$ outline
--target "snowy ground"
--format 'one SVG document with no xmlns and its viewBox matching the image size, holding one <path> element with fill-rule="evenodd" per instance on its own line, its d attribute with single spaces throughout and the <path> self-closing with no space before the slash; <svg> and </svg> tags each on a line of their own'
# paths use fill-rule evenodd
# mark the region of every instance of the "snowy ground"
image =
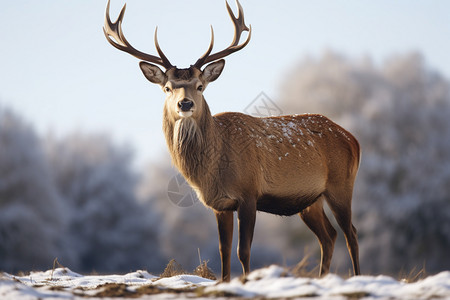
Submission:
<svg viewBox="0 0 450 300">
<path fill-rule="evenodd" d="M 238 297 L 243 298 L 275 298 L 342 299 L 450 299 L 450 271 L 444 272 L 413 283 L 402 282 L 386 276 L 360 276 L 344 279 L 336 275 L 328 275 L 322 279 L 297 278 L 286 273 L 285 269 L 278 266 L 271 266 L 267 268 L 257 270 L 251 273 L 244 282 L 237 278 L 228 283 L 218 284 L 214 281 L 191 275 L 182 275 L 166 278 L 160 278 L 143 271 L 139 271 L 124 275 L 84 276 L 76 273 L 66 268 L 60 268 L 43 272 L 34 272 L 27 276 L 14 276 L 7 274 L 0 274 L 0 299 L 5 300 L 14 299 L 78 299 L 111 298 L 115 297 L 147 299 L 197 299 Z"/>
</svg>

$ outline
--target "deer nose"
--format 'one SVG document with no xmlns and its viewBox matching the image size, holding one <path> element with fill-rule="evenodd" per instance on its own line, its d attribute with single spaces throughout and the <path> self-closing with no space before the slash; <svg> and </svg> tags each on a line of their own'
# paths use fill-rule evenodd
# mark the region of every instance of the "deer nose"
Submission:
<svg viewBox="0 0 450 300">
<path fill-rule="evenodd" d="M 193 101 L 185 99 L 182 99 L 184 100 L 178 102 L 178 106 L 181 110 L 181 111 L 185 112 L 190 111 L 194 104 Z"/>
</svg>

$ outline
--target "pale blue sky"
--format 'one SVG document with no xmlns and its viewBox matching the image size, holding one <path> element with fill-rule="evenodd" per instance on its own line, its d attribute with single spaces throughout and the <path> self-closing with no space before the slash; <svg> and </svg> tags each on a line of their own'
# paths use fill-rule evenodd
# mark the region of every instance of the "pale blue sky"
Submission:
<svg viewBox="0 0 450 300">
<path fill-rule="evenodd" d="M 142 75 L 138 67 L 138 60 L 110 46 L 104 38 L 102 29 L 106 0 L 40 0 L 0 0 L 0 25 L 2 29 L 0 47 L 0 105 L 13 108 L 35 125 L 40 133 L 52 132 L 59 135 L 76 130 L 110 133 L 118 141 L 131 143 L 135 149 L 139 163 L 159 160 L 166 152 L 161 127 L 164 95 L 157 86 L 150 84 Z M 450 77 L 450 1 L 386 1 L 342 0 L 316 1 L 277 1 L 241 0 L 245 13 L 246 22 L 253 27 L 252 41 L 245 49 L 229 57 L 222 77 L 207 88 L 205 95 L 213 113 L 224 111 L 242 111 L 262 91 L 275 101 L 281 83 L 288 70 L 306 55 L 319 56 L 328 48 L 352 57 L 370 56 L 378 63 L 390 55 L 414 51 L 423 53 L 429 65 Z M 206 49 L 209 42 L 209 24 L 215 28 L 216 51 L 226 47 L 232 39 L 233 29 L 222 0 L 173 0 L 169 1 L 129 0 L 123 26 L 125 34 L 131 44 L 142 51 L 154 53 L 153 36 L 154 28 L 158 24 L 160 45 L 173 63 L 180 67 L 190 66 Z M 124 0 L 111 0 L 111 17 L 116 18 Z M 231 6 L 235 7 L 234 1 L 229 1 Z"/>
</svg>

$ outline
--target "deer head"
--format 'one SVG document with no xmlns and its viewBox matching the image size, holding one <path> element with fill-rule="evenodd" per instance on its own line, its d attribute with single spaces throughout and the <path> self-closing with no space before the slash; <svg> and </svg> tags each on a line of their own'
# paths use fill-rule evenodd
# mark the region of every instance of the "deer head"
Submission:
<svg viewBox="0 0 450 300">
<path fill-rule="evenodd" d="M 226 6 L 235 29 L 234 38 L 230 46 L 221 51 L 211 54 L 214 44 L 214 32 L 211 25 L 211 39 L 210 44 L 206 52 L 192 65 L 188 68 L 182 69 L 172 65 L 161 49 L 158 42 L 157 35 L 157 27 L 155 30 L 154 41 L 158 55 L 156 56 L 142 52 L 132 47 L 125 37 L 123 33 L 121 25 L 124 16 L 126 5 L 124 5 L 116 21 L 112 22 L 109 15 L 110 2 L 108 0 L 105 18 L 104 33 L 109 43 L 118 49 L 128 53 L 142 60 L 139 65 L 145 77 L 151 82 L 159 85 L 166 95 L 166 107 L 171 117 L 175 120 L 182 118 L 196 118 L 200 117 L 205 108 L 206 104 L 203 97 L 203 93 L 208 84 L 219 77 L 224 67 L 225 62 L 223 58 L 243 48 L 249 43 L 251 36 L 251 27 L 245 26 L 243 10 L 239 2 L 236 0 L 238 8 L 238 17 L 235 16 L 226 1 Z M 244 31 L 248 31 L 248 38 L 241 44 L 239 44 L 241 35 Z M 166 71 L 161 70 L 157 65 L 162 66 Z M 202 68 L 206 63 L 210 63 L 206 67 Z"/>
</svg>

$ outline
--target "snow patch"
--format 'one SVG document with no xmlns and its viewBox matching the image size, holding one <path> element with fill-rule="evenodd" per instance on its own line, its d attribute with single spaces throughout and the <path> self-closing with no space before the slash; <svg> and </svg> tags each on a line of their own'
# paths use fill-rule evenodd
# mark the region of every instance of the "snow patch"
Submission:
<svg viewBox="0 0 450 300">
<path fill-rule="evenodd" d="M 172 277 L 162 278 L 155 281 L 154 280 L 154 284 L 167 288 L 178 289 L 194 288 L 198 287 L 207 286 L 217 283 L 215 281 L 197 276 L 193 275 L 178 275 Z"/>
<path fill-rule="evenodd" d="M 126 284 L 129 291 L 134 291 L 143 286 L 151 286 L 161 289 L 161 294 L 153 295 L 151 299 L 167 299 L 169 290 L 179 290 L 184 293 L 188 291 L 197 292 L 199 296 L 217 295 L 223 293 L 249 298 L 260 297 L 276 299 L 281 298 L 307 297 L 311 299 L 348 299 L 352 298 L 377 299 L 450 299 L 450 272 L 446 271 L 413 283 L 408 283 L 386 276 L 358 276 L 344 279 L 332 273 L 322 278 L 302 278 L 292 276 L 286 269 L 273 264 L 272 266 L 251 272 L 243 282 L 239 277 L 228 283 L 221 283 L 192 275 L 181 275 L 165 278 L 160 278 L 152 275 L 145 271 L 138 271 L 124 275 L 84 276 L 71 271 L 66 268 L 43 272 L 34 272 L 27 276 L 13 276 L 8 274 L 0 275 L 0 299 L 5 300 L 15 299 L 19 300 L 28 299 L 87 299 L 97 293 L 106 284 Z M 189 299 L 189 294 L 181 294 L 177 293 L 175 298 Z M 142 295 L 141 298 L 148 299 L 149 295 Z"/>
<path fill-rule="evenodd" d="M 367 299 L 417 299 L 446 298 L 450 297 L 450 272 L 443 272 L 420 281 L 408 284 L 402 281 L 398 281 L 388 276 L 357 276 L 345 280 L 335 274 L 330 274 L 321 279 L 309 278 L 296 278 L 286 273 L 284 269 L 278 266 L 270 266 L 270 267 L 252 272 L 247 278 L 245 283 L 238 279 L 234 279 L 229 283 L 223 283 L 216 286 L 207 287 L 207 291 L 220 291 L 246 297 L 286 298 L 293 297 L 310 297 L 317 299 L 337 299 L 357 297 Z"/>
</svg>

